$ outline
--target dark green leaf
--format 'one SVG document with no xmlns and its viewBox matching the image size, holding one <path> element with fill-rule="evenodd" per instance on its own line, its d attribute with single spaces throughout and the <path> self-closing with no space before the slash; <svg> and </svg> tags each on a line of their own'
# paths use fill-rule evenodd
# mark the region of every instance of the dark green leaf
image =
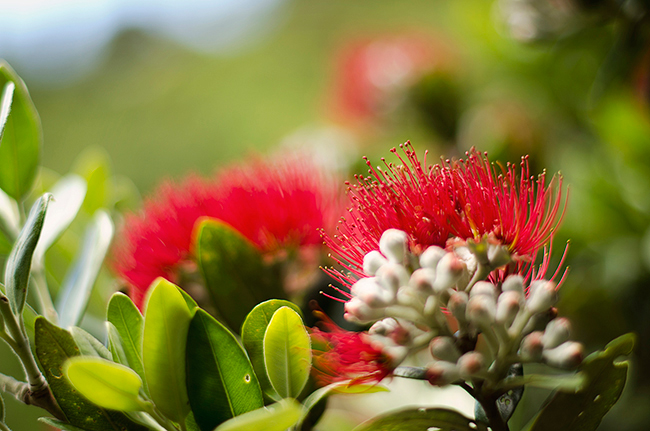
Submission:
<svg viewBox="0 0 650 431">
<path fill-rule="evenodd" d="M 598 351 L 587 357 L 578 369 L 587 376 L 588 384 L 584 389 L 576 393 L 558 392 L 533 421 L 532 425 L 528 429 L 532 431 L 539 431 L 564 429 L 574 431 L 592 431 L 596 429 L 604 416 L 618 400 L 623 390 L 626 381 L 628 366 L 628 361 L 615 362 L 618 357 L 630 355 L 633 350 L 636 336 L 630 333 L 617 338 L 608 344 L 604 351 Z"/>
<path fill-rule="evenodd" d="M 71 327 L 70 331 L 73 338 L 80 351 L 81 355 L 86 356 L 96 356 L 108 360 L 112 360 L 112 355 L 108 349 L 97 339 L 86 331 L 78 327 Z"/>
<path fill-rule="evenodd" d="M 38 418 L 38 420 L 48 425 L 61 430 L 66 431 L 89 431 L 84 429 L 83 429 L 56 419 L 52 418 L 44 417 Z"/>
<path fill-rule="evenodd" d="M 59 313 L 61 326 L 66 327 L 78 324 L 81 320 L 85 311 L 89 298 L 114 234 L 114 227 L 110 216 L 105 211 L 99 210 L 94 216 L 86 230 L 82 247 L 62 283 L 56 306 Z"/>
<path fill-rule="evenodd" d="M 37 358 L 54 396 L 70 424 L 91 431 L 146 431 L 145 427 L 136 424 L 129 420 L 124 414 L 99 408 L 81 396 L 63 376 L 63 365 L 67 359 L 80 355 L 79 350 L 69 332 L 52 324 L 40 315 L 35 321 L 35 351 Z"/>
<path fill-rule="evenodd" d="M 242 327 L 241 335 L 243 344 L 249 356 L 263 392 L 270 399 L 278 399 L 280 398 L 272 387 L 267 375 L 266 369 L 264 364 L 263 347 L 264 334 L 269 323 L 275 311 L 283 306 L 289 307 L 298 313 L 301 313 L 299 307 L 291 302 L 284 300 L 271 299 L 255 306 L 246 318 Z"/>
<path fill-rule="evenodd" d="M 142 356 L 142 339 L 144 327 L 144 320 L 137 308 L 128 296 L 121 293 L 115 293 L 109 302 L 107 313 L 107 319 L 115 328 L 119 336 L 124 354 L 129 365 L 145 382 L 145 377 Z"/>
<path fill-rule="evenodd" d="M 191 322 L 187 337 L 187 384 L 190 402 L 195 419 L 202 431 L 210 431 L 226 420 L 263 406 L 263 398 L 258 381 L 248 357 L 231 332 L 202 309 L 198 309 Z"/>
<path fill-rule="evenodd" d="M 211 219 L 206 219 L 198 223 L 195 248 L 199 265 L 215 307 L 228 326 L 235 331 L 239 329 L 250 310 L 257 304 L 265 300 L 283 296 L 279 274 L 276 268 L 265 263 L 259 250 L 249 241 L 238 232 L 225 223 Z"/>
<path fill-rule="evenodd" d="M 15 84 L 10 81 L 5 84 L 0 97 L 0 140 L 4 129 L 5 125 L 11 110 L 11 106 L 13 102 L 13 97 L 15 88 Z"/>
<path fill-rule="evenodd" d="M 365 422 L 353 430 L 356 431 L 426 431 L 434 429 L 438 431 L 487 431 L 488 427 L 481 423 L 467 418 L 457 412 L 448 409 L 436 408 L 428 409 L 421 408 L 405 410 L 377 417 Z"/>
<path fill-rule="evenodd" d="M 11 110 L 5 123 L 0 144 L 0 188 L 19 202 L 29 191 L 34 180 L 39 162 L 42 143 L 42 131 L 40 119 L 24 83 L 6 62 L 0 60 L 0 87 L 4 88 L 7 83 L 12 82 L 15 86 Z"/>
<path fill-rule="evenodd" d="M 0 396 L 0 422 L 4 422 L 5 420 L 5 407 L 4 400 L 2 396 Z"/>
<path fill-rule="evenodd" d="M 28 218 L 19 235 L 17 240 L 7 261 L 5 273 L 5 280 L 6 292 L 9 299 L 12 312 L 16 315 L 22 314 L 25 301 L 31 268 L 33 254 L 39 239 L 43 225 L 45 216 L 51 195 L 45 194 L 33 205 Z"/>
</svg>

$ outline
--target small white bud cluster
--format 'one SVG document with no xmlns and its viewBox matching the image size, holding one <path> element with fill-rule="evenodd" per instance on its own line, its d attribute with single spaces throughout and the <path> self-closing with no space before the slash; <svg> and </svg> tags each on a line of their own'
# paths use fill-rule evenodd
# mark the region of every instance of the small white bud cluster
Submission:
<svg viewBox="0 0 650 431">
<path fill-rule="evenodd" d="M 430 364 L 427 368 L 427 379 L 432 385 L 443 386 L 453 383 L 459 380 L 471 380 L 477 378 L 485 378 L 487 375 L 486 361 L 482 353 L 472 351 L 462 354 L 460 350 L 456 347 L 454 338 L 447 336 L 440 336 L 433 339 L 429 344 L 430 352 L 436 361 Z"/>
</svg>

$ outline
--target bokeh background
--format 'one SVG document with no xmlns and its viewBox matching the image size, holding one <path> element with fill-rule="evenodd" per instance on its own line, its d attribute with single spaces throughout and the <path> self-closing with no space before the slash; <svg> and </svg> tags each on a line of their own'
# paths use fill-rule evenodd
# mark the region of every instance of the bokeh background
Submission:
<svg viewBox="0 0 650 431">
<path fill-rule="evenodd" d="M 254 154 L 270 154 L 281 148 L 309 148 L 323 163 L 345 175 L 363 171 L 362 154 L 377 162 L 393 147 L 409 139 L 419 153 L 429 150 L 429 159 L 460 156 L 472 146 L 488 151 L 492 160 L 517 162 L 526 153 L 535 172 L 559 172 L 571 191 L 565 219 L 553 245 L 558 260 L 569 237 L 568 276 L 561 290 L 560 313 L 573 319 L 576 337 L 594 351 L 622 333 L 634 331 L 639 337 L 625 394 L 599 427 L 603 430 L 646 430 L 650 425 L 650 212 L 650 43 L 646 1 L 588 0 L 214 0 L 155 1 L 147 0 L 4 0 L 0 2 L 0 57 L 6 58 L 27 83 L 42 120 L 45 138 L 43 156 L 44 178 L 75 171 L 111 178 L 113 198 L 121 209 L 138 209 L 140 195 L 147 195 L 162 178 L 177 178 L 190 171 L 204 174 Z M 8 401 L 7 421 L 14 431 L 32 430 L 39 410 Z M 521 428 L 546 393 L 529 391 L 512 424 Z M 13 359 L 4 352 L 3 363 Z"/>
</svg>

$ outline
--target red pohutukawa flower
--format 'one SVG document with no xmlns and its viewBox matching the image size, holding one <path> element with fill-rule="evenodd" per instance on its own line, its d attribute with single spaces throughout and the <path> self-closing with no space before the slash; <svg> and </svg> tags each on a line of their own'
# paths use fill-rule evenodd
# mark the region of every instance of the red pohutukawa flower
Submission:
<svg viewBox="0 0 650 431">
<path fill-rule="evenodd" d="M 287 249 L 320 247 L 322 242 L 317 228 L 333 226 L 340 214 L 341 203 L 336 180 L 327 175 L 306 158 L 296 156 L 269 162 L 258 160 L 246 165 L 236 166 L 222 171 L 214 178 L 206 180 L 192 175 L 179 184 L 166 182 L 146 202 L 142 213 L 127 215 L 122 232 L 113 251 L 112 266 L 116 273 L 128 283 L 132 300 L 140 305 L 151 282 L 160 276 L 176 281 L 180 267 L 192 259 L 192 234 L 195 223 L 200 217 L 210 217 L 224 221 L 240 232 L 264 253 L 276 253 Z"/>
<path fill-rule="evenodd" d="M 321 325 L 325 331 L 313 327 L 311 336 L 313 356 L 313 374 L 320 386 L 325 386 L 332 383 L 350 381 L 350 385 L 368 383 L 378 383 L 390 374 L 394 368 L 391 359 L 383 353 L 381 349 L 371 343 L 368 333 L 347 331 L 339 327 L 323 313 L 317 313 L 321 320 Z"/>
<path fill-rule="evenodd" d="M 357 183 L 349 185 L 349 195 L 353 205 L 349 210 L 350 217 L 342 220 L 334 237 L 325 235 L 325 241 L 338 257 L 339 261 L 358 277 L 363 277 L 363 256 L 369 252 L 377 249 L 381 234 L 391 227 L 408 233 L 410 250 L 417 254 L 433 244 L 445 248 L 451 238 L 480 240 L 485 237 L 507 247 L 515 262 L 525 263 L 529 272 L 539 250 L 550 243 L 553 234 L 563 215 L 565 206 L 562 202 L 562 178 L 558 176 L 558 185 L 554 187 L 555 177 L 547 184 L 545 172 L 533 178 L 530 174 L 527 156 L 523 158 L 519 169 L 509 162 L 505 167 L 491 163 L 486 154 L 473 149 L 461 160 L 444 160 L 439 164 L 427 166 L 426 157 L 421 163 L 409 142 L 401 146 L 405 157 L 398 154 L 396 149 L 391 150 L 403 163 L 398 166 L 383 160 L 386 169 L 376 168 L 366 159 L 370 177 L 356 176 Z M 549 265 L 547 252 L 541 270 Z M 354 281 L 343 276 L 343 281 L 349 283 Z"/>
</svg>

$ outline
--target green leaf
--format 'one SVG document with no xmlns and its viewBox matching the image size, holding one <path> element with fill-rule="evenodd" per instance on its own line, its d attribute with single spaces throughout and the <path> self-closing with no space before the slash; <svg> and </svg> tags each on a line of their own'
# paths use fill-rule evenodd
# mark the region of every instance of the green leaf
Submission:
<svg viewBox="0 0 650 431">
<path fill-rule="evenodd" d="M 142 355 L 142 340 L 144 328 L 144 320 L 137 308 L 128 296 L 121 293 L 115 293 L 111 298 L 108 305 L 107 314 L 107 319 L 114 327 L 118 334 L 124 354 L 129 366 L 145 381 L 145 376 Z M 109 328 L 109 338 L 111 335 L 110 326 Z"/>
<path fill-rule="evenodd" d="M 264 405 L 260 386 L 246 353 L 229 330 L 203 310 L 198 309 L 190 324 L 187 339 L 186 359 L 187 363 L 187 385 L 190 403 L 196 422 L 202 431 L 210 431 L 225 420 L 259 408 Z"/>
<path fill-rule="evenodd" d="M 84 178 L 87 184 L 87 192 L 82 206 L 84 211 L 89 214 L 94 214 L 99 208 L 112 208 L 112 193 L 110 157 L 106 151 L 102 148 L 96 146 L 85 148 L 75 160 L 71 170 Z"/>
<path fill-rule="evenodd" d="M 53 418 L 43 417 L 39 417 L 38 420 L 52 427 L 65 431 L 88 431 L 83 429 L 62 421 Z"/>
<path fill-rule="evenodd" d="M 1 139 L 4 129 L 6 123 L 11 110 L 11 106 L 12 106 L 15 87 L 14 83 L 10 81 L 5 84 L 0 97 L 0 139 Z"/>
<path fill-rule="evenodd" d="M 145 375 L 151 398 L 158 409 L 169 418 L 177 422 L 183 422 L 190 410 L 186 386 L 186 367 L 185 354 L 188 329 L 192 316 L 181 293 L 177 287 L 165 279 L 159 278 L 152 283 L 146 305 L 143 341 L 143 362 Z"/>
<path fill-rule="evenodd" d="M 308 380 L 312 360 L 311 341 L 299 314 L 290 308 L 283 306 L 274 313 L 264 335 L 263 350 L 265 366 L 269 380 L 275 390 L 282 398 L 297 397 L 301 392 Z"/>
<path fill-rule="evenodd" d="M 253 308 L 246 318 L 242 327 L 241 335 L 243 344 L 249 356 L 263 392 L 270 399 L 280 399 L 269 381 L 264 363 L 263 345 L 264 335 L 267 327 L 275 311 L 284 306 L 289 307 L 298 313 L 302 313 L 298 306 L 289 301 L 283 300 L 272 299 L 259 304 Z"/>
<path fill-rule="evenodd" d="M 606 346 L 605 350 L 593 353 L 584 360 L 578 370 L 587 376 L 588 384 L 584 389 L 575 393 L 558 392 L 542 410 L 528 429 L 532 431 L 538 431 L 564 429 L 575 431 L 592 431 L 596 429 L 604 416 L 618 400 L 623 390 L 626 381 L 629 362 L 625 361 L 616 362 L 618 357 L 630 355 L 633 350 L 636 338 L 634 334 L 629 333 L 615 339 Z"/>
<path fill-rule="evenodd" d="M 30 190 L 35 178 L 40 157 L 42 142 L 42 131 L 40 119 L 24 83 L 6 62 L 0 60 L 0 87 L 4 87 L 11 81 L 15 86 L 11 110 L 6 120 L 0 143 L 0 188 L 19 202 Z"/>
<path fill-rule="evenodd" d="M 18 206 L 15 200 L 8 196 L 4 191 L 0 190 L 0 222 L 9 236 L 7 239 L 13 244 L 13 240 L 17 237 L 21 229 L 20 220 L 20 214 Z M 9 250 L 12 249 L 10 245 Z"/>
<path fill-rule="evenodd" d="M 145 431 L 145 428 L 130 421 L 123 413 L 108 411 L 93 404 L 79 394 L 77 390 L 63 377 L 63 365 L 69 358 L 79 356 L 80 352 L 69 332 L 54 325 L 40 315 L 35 322 L 35 351 L 39 364 L 57 402 L 66 416 L 69 423 L 89 431 Z"/>
<path fill-rule="evenodd" d="M 379 416 L 363 423 L 354 429 L 354 431 L 426 431 L 434 429 L 438 431 L 487 431 L 489 428 L 484 424 L 470 419 L 453 410 L 438 408 L 425 409 L 424 407 L 417 409 L 411 409 Z"/>
<path fill-rule="evenodd" d="M 22 229 L 7 261 L 5 273 L 5 284 L 12 312 L 16 315 L 21 314 L 24 307 L 32 261 L 33 254 L 40 236 L 51 195 L 45 194 L 33 205 L 26 222 Z"/>
<path fill-rule="evenodd" d="M 260 251 L 248 240 L 230 226 L 220 221 L 212 219 L 203 219 L 197 223 L 195 249 L 199 266 L 214 305 L 220 315 L 228 326 L 235 331 L 239 329 L 248 313 L 255 305 L 265 300 L 283 296 L 279 274 L 276 268 L 264 263 Z"/>
<path fill-rule="evenodd" d="M 75 326 L 70 328 L 70 331 L 73 338 L 80 351 L 81 355 L 86 356 L 94 356 L 108 360 L 112 360 L 112 356 L 110 352 L 102 343 L 89 333 L 81 328 Z"/>
<path fill-rule="evenodd" d="M 268 431 L 284 431 L 291 427 L 297 423 L 302 413 L 301 405 L 296 401 L 292 399 L 286 399 L 276 403 L 244 414 L 230 419 L 213 430 L 216 431 L 257 431 L 261 430 Z"/>
<path fill-rule="evenodd" d="M 83 244 L 61 285 L 61 290 L 57 298 L 56 307 L 60 317 L 60 326 L 66 327 L 78 324 L 82 318 L 90 297 L 91 292 L 100 270 L 114 234 L 114 227 L 110 216 L 104 211 L 100 210 L 96 212 L 85 233 Z"/>
<path fill-rule="evenodd" d="M 0 394 L 0 422 L 5 422 L 5 406 L 3 397 Z"/>
<path fill-rule="evenodd" d="M 56 241 L 60 236 L 69 226 L 76 216 L 84 199 L 87 187 L 84 179 L 77 175 L 70 174 L 58 181 L 50 191 L 52 196 L 52 200 L 49 205 L 42 230 L 41 237 L 34 253 L 34 258 L 37 262 L 41 262 L 45 253 Z"/>
<path fill-rule="evenodd" d="M 122 341 L 118 332 L 114 325 L 110 322 L 106 322 L 107 329 L 108 347 L 113 361 L 130 367 L 124 349 L 122 345 Z"/>
<path fill-rule="evenodd" d="M 140 398 L 139 393 L 143 383 L 140 378 L 134 371 L 127 367 L 98 357 L 75 357 L 68 360 L 64 367 L 64 373 L 69 380 L 80 393 L 95 404 L 103 408 L 121 411 L 142 411 L 147 409 L 146 402 Z"/>
</svg>

